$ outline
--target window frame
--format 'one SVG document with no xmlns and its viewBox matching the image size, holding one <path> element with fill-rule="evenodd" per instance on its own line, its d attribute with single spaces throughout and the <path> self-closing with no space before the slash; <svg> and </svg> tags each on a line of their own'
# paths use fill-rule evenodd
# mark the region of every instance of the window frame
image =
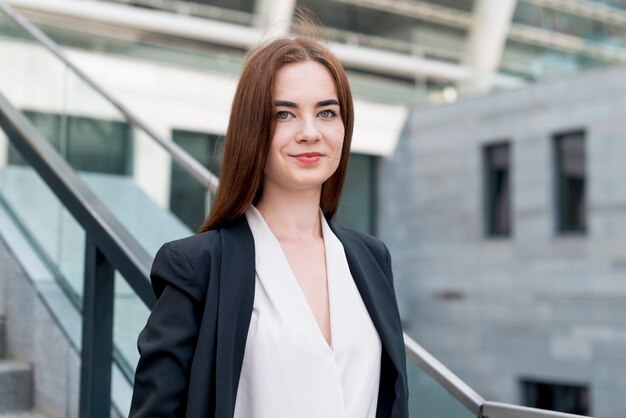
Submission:
<svg viewBox="0 0 626 418">
<path fill-rule="evenodd" d="M 553 188 L 554 210 L 555 233 L 560 236 L 583 236 L 587 234 L 588 230 L 588 187 L 587 150 L 587 133 L 585 129 L 580 128 L 556 132 L 551 135 L 551 147 L 553 167 Z M 560 145 L 564 140 L 570 138 L 578 138 L 582 141 L 583 159 L 583 187 L 582 196 L 583 214 L 582 225 L 578 226 L 569 225 L 566 214 L 566 188 L 562 169 L 563 165 L 560 152 Z"/>
<path fill-rule="evenodd" d="M 512 186 L 513 166 L 512 162 L 513 150 L 513 143 L 509 140 L 497 140 L 499 141 L 490 142 L 483 144 L 481 150 L 482 165 L 483 205 L 483 218 L 484 234 L 486 238 L 495 239 L 506 239 L 513 236 L 513 191 Z M 508 229 L 505 231 L 498 231 L 496 225 L 496 190 L 493 173 L 496 171 L 491 163 L 491 152 L 500 147 L 505 147 L 507 151 L 508 162 L 507 166 L 508 198 Z"/>
<path fill-rule="evenodd" d="M 592 399 L 592 387 L 589 382 L 571 381 L 552 379 L 530 378 L 532 377 L 524 376 L 518 379 L 519 396 L 520 404 L 528 407 L 535 408 L 552 410 L 556 412 L 575 414 L 587 416 L 593 416 Z M 550 386 L 553 391 L 551 395 L 554 396 L 554 393 L 559 390 L 569 389 L 580 390 L 579 396 L 586 398 L 586 404 L 580 405 L 580 410 L 571 411 L 567 411 L 555 409 L 556 405 L 551 407 L 546 405 L 531 403 L 528 394 L 528 385 L 541 385 Z"/>
</svg>

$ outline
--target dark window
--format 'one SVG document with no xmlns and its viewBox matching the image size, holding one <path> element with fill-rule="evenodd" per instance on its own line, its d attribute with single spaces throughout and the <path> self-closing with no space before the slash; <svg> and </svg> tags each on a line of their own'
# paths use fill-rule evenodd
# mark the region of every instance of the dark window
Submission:
<svg viewBox="0 0 626 418">
<path fill-rule="evenodd" d="M 591 413 L 588 388 L 585 386 L 557 384 L 551 383 L 532 381 L 522 381 L 522 393 L 524 405 L 535 408 L 545 409 L 559 412 L 589 416 Z"/>
<path fill-rule="evenodd" d="M 336 218 L 337 222 L 343 225 L 351 227 L 364 232 L 372 234 L 375 228 L 376 173 L 377 161 L 377 157 L 361 154 L 351 153 L 350 159 L 340 205 L 337 212 Z"/>
<path fill-rule="evenodd" d="M 254 13 L 255 4 L 255 0 L 182 0 L 189 3 L 194 3 L 234 10 L 250 13 Z"/>
<path fill-rule="evenodd" d="M 556 162 L 556 197 L 557 223 L 559 232 L 584 232 L 586 228 L 586 202 L 585 193 L 586 185 L 585 162 L 585 145 L 583 132 L 574 132 L 555 136 L 554 143 Z"/>
<path fill-rule="evenodd" d="M 170 210 L 180 218 L 194 232 L 203 222 L 207 213 L 207 196 L 205 187 L 177 163 L 172 161 L 170 199 Z M 173 130 L 173 140 L 193 157 L 215 174 L 219 176 L 221 165 L 223 149 L 223 142 L 218 135 L 200 132 Z"/>
<path fill-rule="evenodd" d="M 75 170 L 101 173 L 127 175 L 131 172 L 132 151 L 131 130 L 127 122 L 105 120 L 78 116 L 66 116 L 29 111 L 23 112 L 35 127 L 67 161 Z M 24 165 L 25 161 L 16 150 L 10 147 L 8 153 L 8 164 Z"/>
<path fill-rule="evenodd" d="M 511 215 L 510 158 L 510 146 L 507 142 L 501 144 L 489 145 L 484 148 L 485 209 L 486 225 L 486 232 L 488 236 L 509 236 L 511 232 Z"/>
</svg>

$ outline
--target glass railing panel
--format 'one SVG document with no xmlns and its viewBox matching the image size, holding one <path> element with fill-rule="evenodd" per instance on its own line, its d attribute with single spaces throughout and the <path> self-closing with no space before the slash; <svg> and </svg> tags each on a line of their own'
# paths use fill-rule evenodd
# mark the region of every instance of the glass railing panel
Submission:
<svg viewBox="0 0 626 418">
<path fill-rule="evenodd" d="M 5 159 L 0 166 L 0 202 L 13 218 L 16 224 L 29 238 L 33 246 L 75 303 L 78 304 L 83 292 L 85 234 L 83 230 L 39 175 L 29 164 L 7 164 Z M 0 146 L 6 146 L 8 142 L 4 139 L 0 141 Z M 17 151 L 9 146 L 9 151 L 18 155 Z"/>
<path fill-rule="evenodd" d="M 147 252 L 153 257 L 164 242 L 191 235 L 203 221 L 210 203 L 206 187 L 183 167 L 146 131 L 136 124 L 105 97 L 51 52 L 32 39 L 28 33 L 0 11 L 0 91 L 11 103 L 28 118 L 33 126 L 78 174 L 86 185 Z M 85 231 L 76 222 L 21 155 L 5 140 L 0 143 L 1 200 L 16 217 L 63 284 L 79 306 L 83 291 Z M 115 336 L 116 352 L 124 357 L 120 362 L 132 371 L 138 358 L 136 347 L 137 336 L 146 319 L 148 310 L 123 279 L 116 278 Z M 164 138 L 170 138 L 169 128 L 155 123 L 155 131 Z"/>
<path fill-rule="evenodd" d="M 30 165 L 7 165 L 5 161 L 0 164 L 0 204 L 10 215 L 15 223 L 27 236 L 33 247 L 78 309 L 81 309 L 83 290 L 85 242 L 86 235 L 84 230 Z M 115 278 L 114 311 L 114 356 L 125 375 L 131 380 L 139 357 L 136 344 L 139 333 L 145 324 L 150 310 L 140 299 L 120 273 L 116 271 Z M 0 129 L 0 147 L 10 146 L 4 132 Z M 11 149 L 13 153 L 19 154 L 17 150 Z"/>
<path fill-rule="evenodd" d="M 131 381 L 139 359 L 139 354 L 137 348 L 137 339 L 139 334 L 145 325 L 150 311 L 133 290 L 128 286 L 126 281 L 120 273 L 116 271 L 115 276 L 114 322 L 114 343 L 115 351 L 114 355 L 119 365 L 123 372 Z"/>
<path fill-rule="evenodd" d="M 113 213 L 126 229 L 133 235 L 149 254 L 154 255 L 162 243 L 189 235 L 193 232 L 182 219 L 181 211 L 174 212 L 170 209 L 176 202 L 172 193 L 178 185 L 174 173 L 182 171 L 186 173 L 167 151 L 144 131 L 127 120 L 123 114 L 109 103 L 95 90 L 72 72 L 67 78 L 67 92 L 65 117 L 68 121 L 67 138 L 67 160 L 90 188 Z M 195 177 L 188 175 L 183 181 L 196 190 L 204 200 L 205 188 Z M 193 222 L 201 225 L 206 208 L 201 205 Z"/>
<path fill-rule="evenodd" d="M 409 394 L 409 407 L 410 417 L 447 418 L 476 418 L 474 414 L 450 394 L 436 381 L 428 375 L 413 362 L 407 360 L 407 367 Z"/>
<path fill-rule="evenodd" d="M 36 128 L 57 150 L 148 252 L 153 255 L 162 243 L 191 234 L 201 224 L 208 209 L 207 198 L 204 185 L 172 159 L 171 155 L 147 132 L 133 123 L 105 97 L 41 45 L 28 39 L 30 35 L 0 12 L 0 52 L 14 65 L 2 67 L 6 77 L 0 77 L 0 89 L 10 102 L 25 114 Z M 14 152 L 9 151 L 7 161 L 10 165 L 25 164 Z M 158 124 L 156 130 L 162 138 L 170 138 L 170 127 L 159 128 Z M 185 188 L 193 191 L 181 199 L 178 191 Z M 12 67 L 11 72 L 4 67 Z"/>
<path fill-rule="evenodd" d="M 0 67 L 0 92 L 17 108 L 24 112 L 27 117 L 31 117 L 31 112 L 50 112 L 55 108 L 57 115 L 63 107 L 65 78 L 68 72 L 67 66 L 34 40 L 20 27 L 11 20 L 4 12 L 0 11 L 0 56 L 2 60 Z M 52 124 L 48 121 L 39 121 L 49 131 L 54 131 L 55 147 L 60 148 L 59 140 L 64 126 L 63 121 L 59 119 Z M 11 164 L 25 164 L 19 155 L 8 149 L 6 163 Z"/>
<path fill-rule="evenodd" d="M 74 297 L 82 296 L 83 282 L 84 232 L 63 207 L 56 197 L 21 154 L 5 140 L 0 146 L 2 178 L 1 190 L 3 203 L 29 237 L 44 259 Z M 65 150 L 64 140 L 68 122 L 63 117 L 45 118 L 40 115 L 54 114 L 60 115 L 65 103 L 65 86 L 69 71 L 67 66 L 36 41 L 0 10 L 0 56 L 4 65 L 0 65 L 0 92 L 33 123 L 50 143 L 63 154 Z"/>
</svg>

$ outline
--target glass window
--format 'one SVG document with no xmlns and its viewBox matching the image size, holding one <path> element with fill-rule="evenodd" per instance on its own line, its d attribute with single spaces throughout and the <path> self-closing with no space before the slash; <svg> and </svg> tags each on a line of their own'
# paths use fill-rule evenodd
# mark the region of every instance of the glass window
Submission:
<svg viewBox="0 0 626 418">
<path fill-rule="evenodd" d="M 255 0 L 104 0 L 109 2 L 126 4 L 147 9 L 165 10 L 194 15 L 198 15 L 210 18 L 218 18 L 229 17 L 228 12 L 224 17 L 220 10 L 250 14 L 254 13 L 255 5 Z"/>
<path fill-rule="evenodd" d="M 586 228 L 586 199 L 585 194 L 586 185 L 584 132 L 572 132 L 571 133 L 559 134 L 554 137 L 554 144 L 556 160 L 556 175 L 557 223 L 559 232 L 584 232 Z"/>
<path fill-rule="evenodd" d="M 68 161 L 77 171 L 87 171 L 114 174 L 129 174 L 131 149 L 130 132 L 128 124 L 124 122 L 106 121 L 82 117 L 68 117 Z"/>
<path fill-rule="evenodd" d="M 402 11 L 400 6 L 391 8 L 376 2 L 340 2 L 332 0 L 298 0 L 297 4 L 312 11 L 320 20 L 325 27 L 325 31 L 333 41 L 407 54 L 414 54 L 457 62 L 462 59 L 467 33 L 466 29 L 448 25 L 440 20 L 418 16 L 414 13 Z M 460 3 L 455 0 L 444 2 L 468 8 L 467 1 Z M 448 13 L 464 14 L 462 12 L 448 9 Z M 407 3 L 407 8 L 412 9 L 413 5 Z M 438 6 L 445 10 L 449 7 Z"/>
<path fill-rule="evenodd" d="M 626 0 L 591 0 L 591 2 L 598 3 L 626 10 Z"/>
<path fill-rule="evenodd" d="M 53 114 L 29 111 L 25 111 L 24 113 L 41 134 L 65 157 L 67 161 L 75 170 L 80 171 L 125 175 L 130 174 L 132 167 L 132 151 L 131 130 L 127 122 L 115 121 L 78 116 L 64 116 Z M 8 153 L 8 164 L 25 165 L 22 158 L 11 146 Z"/>
<path fill-rule="evenodd" d="M 255 0 L 182 0 L 188 3 L 194 3 L 201 4 L 229 9 L 241 11 L 249 13 L 253 13 L 255 6 Z"/>
<path fill-rule="evenodd" d="M 525 380 L 521 381 L 522 389 L 523 402 L 526 406 L 560 412 L 587 416 L 591 414 L 589 398 L 589 391 L 588 387 L 581 385 L 568 385 Z"/>
<path fill-rule="evenodd" d="M 361 154 L 351 153 L 350 160 L 342 195 L 341 203 L 336 216 L 337 223 L 371 234 L 375 232 L 375 223 L 376 177 L 377 157 Z"/>
<path fill-rule="evenodd" d="M 484 164 L 484 182 L 485 204 L 486 232 L 487 236 L 509 236 L 511 233 L 511 202 L 510 171 L 510 145 L 505 143 L 486 146 L 483 152 Z"/>
<path fill-rule="evenodd" d="M 174 213 L 192 230 L 197 230 L 204 221 L 207 211 L 206 189 L 178 164 L 173 164 L 171 174 L 170 210 Z M 173 130 L 173 140 L 186 151 L 212 172 L 219 176 L 223 152 L 223 142 L 218 135 L 208 133 L 178 130 Z"/>
<path fill-rule="evenodd" d="M 436 6 L 449 8 L 463 11 L 468 13 L 472 12 L 475 6 L 475 0 L 423 0 L 423 2 L 432 4 Z"/>
</svg>

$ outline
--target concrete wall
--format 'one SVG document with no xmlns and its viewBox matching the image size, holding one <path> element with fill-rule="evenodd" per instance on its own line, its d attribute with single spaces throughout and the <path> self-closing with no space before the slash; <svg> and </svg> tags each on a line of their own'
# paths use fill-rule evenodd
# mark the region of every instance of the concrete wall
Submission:
<svg viewBox="0 0 626 418">
<path fill-rule="evenodd" d="M 381 162 L 379 201 L 379 234 L 391 248 L 402 315 L 409 334 L 489 400 L 518 403 L 522 400 L 520 379 L 588 385 L 591 392 L 591 412 L 596 416 L 608 418 L 623 417 L 626 406 L 626 245 L 626 68 L 595 71 L 514 91 L 505 91 L 444 106 L 414 109 L 393 157 Z M 585 129 L 588 212 L 588 232 L 582 236 L 562 236 L 555 232 L 552 135 L 574 129 Z M 502 140 L 510 141 L 512 153 L 512 202 L 513 232 L 510 238 L 492 239 L 484 237 L 482 149 L 484 145 Z"/>
</svg>

